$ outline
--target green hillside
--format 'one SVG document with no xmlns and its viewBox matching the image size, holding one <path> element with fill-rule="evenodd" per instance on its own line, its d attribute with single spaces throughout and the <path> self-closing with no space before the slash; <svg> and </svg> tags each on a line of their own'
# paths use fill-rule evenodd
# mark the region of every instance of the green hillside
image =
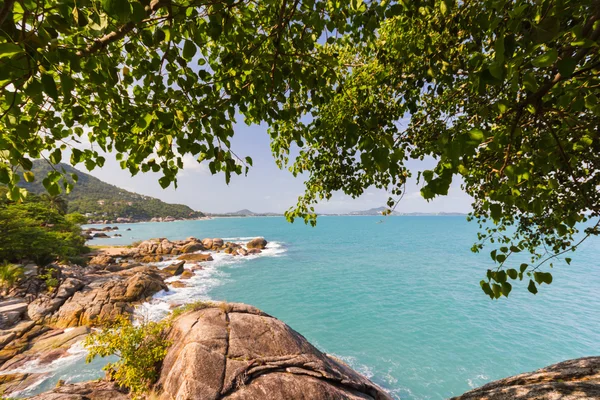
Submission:
<svg viewBox="0 0 600 400">
<path fill-rule="evenodd" d="M 146 220 L 156 217 L 193 218 L 204 216 L 202 212 L 196 212 L 186 205 L 166 203 L 158 199 L 130 192 L 113 185 L 104 182 L 99 179 L 78 170 L 69 165 L 57 164 L 57 169 L 64 168 L 68 175 L 74 173 L 78 175 L 78 180 L 73 189 L 65 198 L 68 202 L 68 212 L 78 212 L 91 218 L 106 219 L 114 219 L 119 217 Z M 35 194 L 46 193 L 41 181 L 51 169 L 50 165 L 44 161 L 39 160 L 34 163 L 32 171 L 35 175 L 35 181 L 30 183 L 21 180 L 20 186 Z"/>
</svg>

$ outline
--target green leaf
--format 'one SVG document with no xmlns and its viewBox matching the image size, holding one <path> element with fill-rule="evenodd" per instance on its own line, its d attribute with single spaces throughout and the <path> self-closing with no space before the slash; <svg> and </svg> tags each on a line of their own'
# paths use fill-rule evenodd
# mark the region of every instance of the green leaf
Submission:
<svg viewBox="0 0 600 400">
<path fill-rule="evenodd" d="M 533 294 L 537 294 L 538 291 L 536 286 L 533 280 L 530 280 L 528 287 L 528 291 L 532 293 Z"/>
<path fill-rule="evenodd" d="M 473 140 L 480 142 L 482 142 L 483 141 L 485 136 L 483 131 L 482 130 L 478 128 L 475 128 L 470 131 L 469 132 L 469 137 Z"/>
<path fill-rule="evenodd" d="M 169 186 L 171 182 L 169 178 L 165 176 L 164 176 L 160 178 L 159 181 L 160 186 L 164 189 L 168 187 Z"/>
<path fill-rule="evenodd" d="M 569 266 L 571 263 L 572 259 L 567 257 L 566 259 L 565 257 L 565 260 Z"/>
<path fill-rule="evenodd" d="M 558 57 L 558 53 L 556 49 L 550 49 L 545 53 L 537 57 L 533 60 L 532 59 L 532 64 L 536 67 L 541 68 L 548 67 L 554 64 Z"/>
<path fill-rule="evenodd" d="M 7 57 L 11 57 L 15 55 L 20 53 L 24 53 L 24 51 L 22 47 L 14 43 L 6 42 L 8 43 L 0 43 L 0 59 Z"/>
<path fill-rule="evenodd" d="M 44 91 L 47 95 L 56 101 L 58 100 L 58 92 L 56 84 L 52 75 L 48 74 L 42 74 L 41 79 Z"/>
<path fill-rule="evenodd" d="M 563 77 L 570 77 L 573 73 L 574 72 L 577 65 L 577 61 L 572 58 L 568 57 L 562 59 L 558 61 L 557 66 L 560 73 Z"/>
<path fill-rule="evenodd" d="M 60 149 L 55 149 L 50 155 L 50 160 L 53 164 L 57 164 L 61 162 L 62 158 L 62 153 Z"/>
<path fill-rule="evenodd" d="M 506 271 L 508 276 L 512 279 L 517 279 L 518 275 L 518 274 L 517 270 L 513 269 L 509 269 Z"/>
<path fill-rule="evenodd" d="M 440 3 L 440 11 L 443 16 L 446 16 L 448 12 L 448 7 L 445 1 L 443 0 Z"/>
<path fill-rule="evenodd" d="M 192 60 L 195 55 L 197 50 L 196 46 L 193 42 L 189 40 L 185 40 L 182 55 L 185 59 L 189 61 Z"/>
<path fill-rule="evenodd" d="M 507 298 L 512 289 L 512 285 L 511 284 L 507 282 L 503 282 L 501 285 L 502 293 Z"/>
<path fill-rule="evenodd" d="M 130 15 L 132 11 L 131 5 L 128 0 L 102 0 L 102 7 L 108 16 L 109 16 L 120 21 L 125 21 Z"/>
<path fill-rule="evenodd" d="M 30 171 L 28 171 L 23 174 L 23 175 L 26 182 L 33 182 L 35 178 L 34 173 Z"/>
<path fill-rule="evenodd" d="M 502 217 L 502 209 L 501 205 L 495 203 L 490 205 L 490 215 L 494 221 L 499 221 Z"/>
</svg>

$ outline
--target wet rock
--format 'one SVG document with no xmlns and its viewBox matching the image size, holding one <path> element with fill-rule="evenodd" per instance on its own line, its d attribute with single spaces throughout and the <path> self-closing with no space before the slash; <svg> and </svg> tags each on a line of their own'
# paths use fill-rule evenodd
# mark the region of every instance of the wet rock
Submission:
<svg viewBox="0 0 600 400">
<path fill-rule="evenodd" d="M 481 387 L 468 392 L 451 400 L 477 400 L 481 399 L 492 400 L 567 400 L 600 399 L 600 357 L 589 357 L 566 361 L 543 368 L 536 371 L 522 374 L 491 382 Z"/>
<path fill-rule="evenodd" d="M 247 252 L 248 255 L 254 254 L 258 254 L 262 252 L 260 249 L 255 248 L 253 249 L 249 249 Z"/>
<path fill-rule="evenodd" d="M 101 381 L 86 382 L 73 384 L 66 384 L 49 391 L 30 398 L 30 400 L 130 400 L 129 396 L 113 382 Z"/>
<path fill-rule="evenodd" d="M 249 241 L 245 246 L 249 249 L 263 249 L 267 246 L 267 241 L 263 238 L 256 238 Z"/>
<path fill-rule="evenodd" d="M 193 254 L 186 254 L 182 255 L 177 258 L 178 260 L 191 261 L 197 261 L 195 262 L 204 261 L 213 261 L 212 255 L 208 254 L 195 253 Z"/>
<path fill-rule="evenodd" d="M 201 244 L 207 249 L 211 249 L 213 246 L 213 239 L 209 238 L 204 238 L 206 239 L 202 239 Z"/>
<path fill-rule="evenodd" d="M 212 239 L 213 243 L 212 248 L 221 248 L 224 244 L 224 243 L 223 239 L 218 238 L 214 238 Z"/>
<path fill-rule="evenodd" d="M 179 281 L 175 281 L 170 283 L 170 286 L 174 288 L 182 288 L 187 287 L 187 284 L 185 282 Z"/>
<path fill-rule="evenodd" d="M 29 345 L 27 349 L 4 363 L 0 369 L 1 372 L 9 372 L 21 367 L 27 363 L 35 360 L 37 365 L 41 367 L 49 364 L 53 361 L 69 354 L 68 351 L 72 345 L 81 341 L 91 330 L 87 327 L 78 327 L 78 328 L 67 330 L 60 329 L 47 331 L 37 337 L 34 343 Z"/>
<path fill-rule="evenodd" d="M 169 276 L 174 276 L 181 275 L 184 271 L 184 267 L 185 261 L 180 261 L 169 265 L 161 271 L 164 274 L 171 275 Z"/>
<path fill-rule="evenodd" d="M 191 270 L 187 269 L 185 269 L 182 273 L 180 277 L 180 279 L 189 279 L 193 277 L 194 275 L 194 274 Z"/>
<path fill-rule="evenodd" d="M 186 313 L 176 319 L 168 338 L 173 344 L 164 360 L 158 385 L 162 390 L 161 399 L 312 399 L 318 400 L 353 399 L 392 399 L 389 395 L 367 379 L 345 365 L 320 352 L 303 337 L 285 324 L 253 307 L 241 304 L 224 304 L 205 305 L 201 310 Z"/>
</svg>

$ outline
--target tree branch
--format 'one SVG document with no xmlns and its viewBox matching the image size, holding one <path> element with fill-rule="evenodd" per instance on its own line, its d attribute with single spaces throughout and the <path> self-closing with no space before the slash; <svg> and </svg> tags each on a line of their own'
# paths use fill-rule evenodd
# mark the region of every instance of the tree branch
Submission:
<svg viewBox="0 0 600 400">
<path fill-rule="evenodd" d="M 77 56 L 88 56 L 107 47 L 110 44 L 123 38 L 136 27 L 136 22 L 128 22 L 116 30 L 96 40 L 84 49 L 77 52 Z M 170 5 L 170 0 L 152 0 L 150 4 L 146 8 L 147 15 L 150 16 L 161 8 Z"/>
<path fill-rule="evenodd" d="M 15 1 L 16 0 L 5 0 L 3 5 L 1 9 L 0 10 L 0 26 L 3 24 L 6 19 L 11 13 L 12 12 Z"/>
</svg>

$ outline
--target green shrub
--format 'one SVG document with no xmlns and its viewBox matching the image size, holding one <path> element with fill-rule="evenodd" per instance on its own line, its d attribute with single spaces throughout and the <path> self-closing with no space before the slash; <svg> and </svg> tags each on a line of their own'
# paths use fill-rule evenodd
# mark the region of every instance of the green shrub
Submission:
<svg viewBox="0 0 600 400">
<path fill-rule="evenodd" d="M 59 280 L 57 277 L 57 269 L 51 267 L 49 268 L 45 268 L 42 273 L 38 274 L 38 278 L 42 279 L 45 283 L 49 291 L 53 291 L 59 284 Z"/>
<path fill-rule="evenodd" d="M 149 391 L 152 384 L 156 382 L 160 365 L 166 355 L 170 344 L 166 337 L 170 320 L 165 320 L 158 322 L 144 320 L 138 325 L 134 325 L 128 317 L 120 316 L 114 321 L 105 326 L 102 330 L 91 334 L 87 337 L 84 344 L 89 352 L 86 361 L 90 362 L 97 356 L 103 357 L 114 355 L 120 357 L 117 362 L 107 364 L 104 369 L 108 371 L 118 384 L 129 389 L 134 397 L 138 397 Z"/>
<path fill-rule="evenodd" d="M 24 273 L 23 267 L 4 261 L 0 266 L 0 287 L 5 293 L 11 288 L 23 277 Z"/>
</svg>

